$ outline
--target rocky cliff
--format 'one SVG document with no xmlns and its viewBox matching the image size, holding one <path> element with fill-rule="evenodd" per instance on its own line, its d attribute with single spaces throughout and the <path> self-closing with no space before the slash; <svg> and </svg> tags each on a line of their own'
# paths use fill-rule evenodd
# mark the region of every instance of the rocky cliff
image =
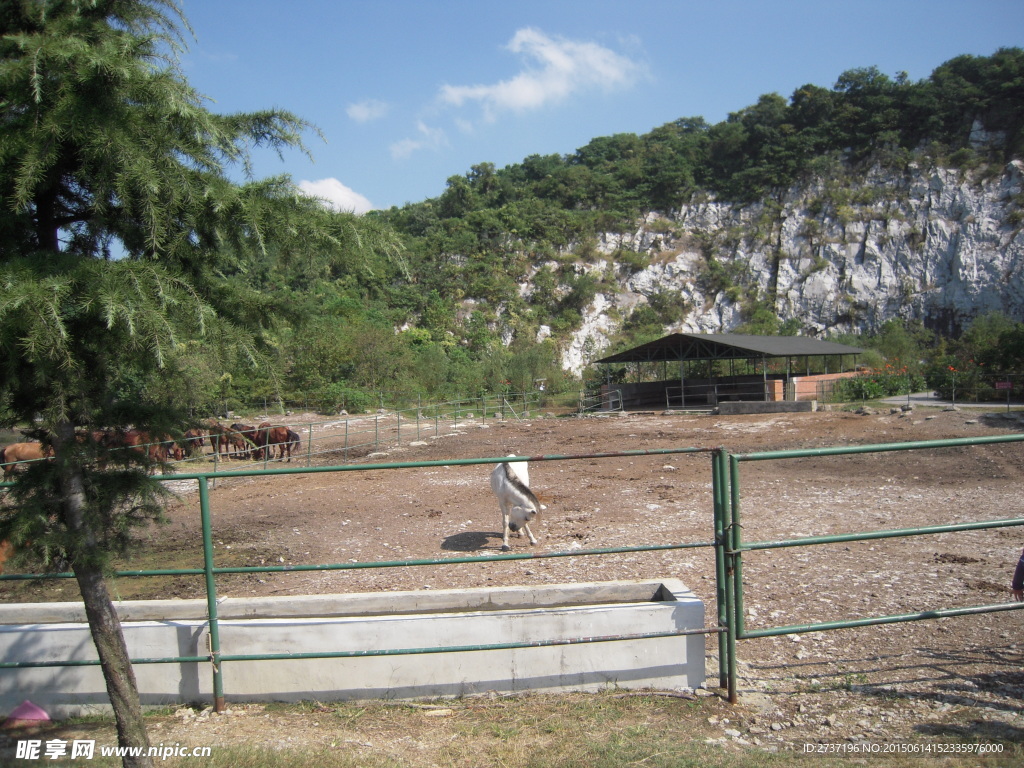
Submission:
<svg viewBox="0 0 1024 768">
<path fill-rule="evenodd" d="M 1001 169 L 971 172 L 937 167 L 909 166 L 901 176 L 881 171 L 793 188 L 771 200 L 745 206 L 698 199 L 667 215 L 650 214 L 633 233 L 604 236 L 598 248 L 599 257 L 578 265 L 577 270 L 600 272 L 607 287 L 586 310 L 583 325 L 563 348 L 563 367 L 576 373 L 602 353 L 624 317 L 655 292 L 678 291 L 690 310 L 684 320 L 665 332 L 730 332 L 746 321 L 756 305 L 773 309 L 781 319 L 798 318 L 804 334 L 823 336 L 833 332 L 872 330 L 891 318 L 918 319 L 930 326 L 953 333 L 981 314 L 996 310 L 1017 319 L 1024 319 L 1024 163 L 1015 160 Z M 638 271 L 623 268 L 615 259 L 624 249 L 641 254 L 651 263 Z"/>
</svg>

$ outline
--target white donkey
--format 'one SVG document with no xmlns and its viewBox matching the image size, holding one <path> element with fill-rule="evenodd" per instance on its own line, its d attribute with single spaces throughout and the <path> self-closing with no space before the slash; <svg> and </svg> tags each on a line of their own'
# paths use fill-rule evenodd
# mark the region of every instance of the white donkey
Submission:
<svg viewBox="0 0 1024 768">
<path fill-rule="evenodd" d="M 530 529 L 528 523 L 536 518 L 543 507 L 529 486 L 528 462 L 499 463 L 491 473 L 490 484 L 498 500 L 503 522 L 503 538 L 502 551 L 510 551 L 509 532 L 518 532 L 521 537 L 520 528 L 526 532 L 532 545 L 537 545 L 537 540 Z"/>
</svg>

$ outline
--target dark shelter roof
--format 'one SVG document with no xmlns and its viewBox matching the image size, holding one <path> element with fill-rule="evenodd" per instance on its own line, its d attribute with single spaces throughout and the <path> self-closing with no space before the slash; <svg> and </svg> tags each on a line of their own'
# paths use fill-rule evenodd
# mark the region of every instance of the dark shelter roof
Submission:
<svg viewBox="0 0 1024 768">
<path fill-rule="evenodd" d="M 800 336 L 763 336 L 732 334 L 685 334 L 677 333 L 595 361 L 597 363 L 610 363 L 736 359 L 747 359 L 755 357 L 782 357 L 855 355 L 863 353 L 863 349 Z"/>
</svg>

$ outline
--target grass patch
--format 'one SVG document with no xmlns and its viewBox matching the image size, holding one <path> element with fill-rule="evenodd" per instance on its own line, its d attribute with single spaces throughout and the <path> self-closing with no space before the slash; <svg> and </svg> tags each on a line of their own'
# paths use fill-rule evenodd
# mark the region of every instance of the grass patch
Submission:
<svg viewBox="0 0 1024 768">
<path fill-rule="evenodd" d="M 709 766 L 717 768 L 773 768 L 796 761 L 827 767 L 882 761 L 893 768 L 920 768 L 921 756 L 804 755 L 802 740 L 746 745 L 724 735 L 724 729 L 739 729 L 745 741 L 751 739 L 743 721 L 750 715 L 716 697 L 689 699 L 652 694 L 609 691 L 597 694 L 536 695 L 448 700 L 427 704 L 372 702 L 239 705 L 234 714 L 221 717 L 195 713 L 200 710 L 162 710 L 146 715 L 153 746 L 212 747 L 211 756 L 156 758 L 161 766 L 284 768 L 428 766 L 534 768 L 619 768 L 626 765 L 665 768 Z M 47 726 L 29 736 L 38 740 L 95 738 L 98 752 L 90 765 L 120 766 L 116 758 L 101 758 L 98 747 L 115 744 L 114 724 L 105 718 L 83 718 Z M 943 765 L 952 768 L 1021 764 L 1024 748 L 1014 742 L 1002 742 L 1003 752 L 997 755 L 943 755 Z M 981 737 L 967 729 L 937 738 L 921 737 L 921 744 L 968 743 Z M 74 761 L 45 760 L 48 765 L 76 765 Z M 14 744 L 11 740 L 0 751 L 0 760 Z M 996 743 L 991 733 L 983 740 Z"/>
<path fill-rule="evenodd" d="M 134 571 L 176 569 L 201 569 L 204 563 L 200 533 L 185 530 L 175 524 L 151 524 L 137 533 L 136 542 L 128 556 L 113 558 L 113 569 L 119 571 Z M 111 577 L 108 583 L 114 600 L 181 599 L 202 599 L 207 595 L 203 575 L 131 577 Z M 0 603 L 80 602 L 81 597 L 77 582 L 72 578 L 39 578 L 0 581 Z M 214 563 L 219 567 L 274 565 L 272 548 L 228 539 L 229 547 L 218 541 Z M 247 588 L 264 574 L 223 574 L 218 577 L 218 589 L 223 593 Z M 7 573 L 43 573 L 42 565 L 29 554 L 21 558 L 12 558 L 5 569 Z"/>
</svg>

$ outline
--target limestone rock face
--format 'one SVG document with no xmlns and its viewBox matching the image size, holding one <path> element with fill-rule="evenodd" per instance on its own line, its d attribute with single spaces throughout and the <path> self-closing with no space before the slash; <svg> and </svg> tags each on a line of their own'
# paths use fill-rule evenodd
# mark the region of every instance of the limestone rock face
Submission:
<svg viewBox="0 0 1024 768">
<path fill-rule="evenodd" d="M 774 310 L 783 319 L 798 318 L 806 334 L 876 329 L 889 319 L 918 319 L 935 328 L 951 332 L 966 326 L 974 318 L 995 310 L 1024 319 L 1024 163 L 1015 160 L 994 173 L 974 174 L 956 169 L 912 166 L 902 176 L 877 170 L 843 184 L 823 182 L 791 189 L 771 201 L 742 205 L 705 200 L 692 202 L 668 214 L 650 214 L 633 233 L 606 235 L 598 246 L 606 261 L 580 266 L 613 275 L 619 292 L 599 295 L 584 314 L 584 323 L 563 350 L 563 367 L 576 373 L 605 350 L 610 336 L 634 307 L 656 292 L 678 291 L 691 310 L 679 326 L 665 328 L 666 332 L 730 332 L 744 322 L 754 300 Z M 649 267 L 631 273 L 617 266 L 613 256 L 623 248 L 649 256 Z M 709 258 L 717 264 L 719 280 L 708 280 Z"/>
</svg>

